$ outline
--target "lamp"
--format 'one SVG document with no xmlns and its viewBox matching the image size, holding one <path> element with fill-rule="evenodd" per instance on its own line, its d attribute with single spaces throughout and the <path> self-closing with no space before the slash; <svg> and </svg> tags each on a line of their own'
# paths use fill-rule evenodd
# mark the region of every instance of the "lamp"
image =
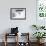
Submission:
<svg viewBox="0 0 46 46">
<path fill-rule="evenodd" d="M 11 34 L 19 33 L 18 32 L 18 27 L 14 28 L 11 28 Z"/>
</svg>

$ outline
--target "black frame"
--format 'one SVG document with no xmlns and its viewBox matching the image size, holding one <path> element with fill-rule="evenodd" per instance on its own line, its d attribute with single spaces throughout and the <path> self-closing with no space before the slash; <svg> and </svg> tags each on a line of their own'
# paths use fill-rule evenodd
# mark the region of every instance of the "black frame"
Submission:
<svg viewBox="0 0 46 46">
<path fill-rule="evenodd" d="M 10 19 L 13 20 L 25 20 L 26 18 L 26 8 L 10 8 Z M 25 11 L 25 18 L 12 18 L 12 10 L 14 9 L 24 9 Z"/>
</svg>

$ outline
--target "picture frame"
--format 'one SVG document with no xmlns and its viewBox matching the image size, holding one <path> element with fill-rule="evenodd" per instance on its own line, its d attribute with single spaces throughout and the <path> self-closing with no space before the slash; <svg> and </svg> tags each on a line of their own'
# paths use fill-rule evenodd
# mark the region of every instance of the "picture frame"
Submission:
<svg viewBox="0 0 46 46">
<path fill-rule="evenodd" d="M 25 20 L 26 18 L 26 8 L 10 8 L 10 19 L 13 20 Z"/>
<path fill-rule="evenodd" d="M 46 1 L 46 0 L 37 0 L 36 4 L 37 2 L 36 6 L 37 12 L 37 16 L 40 18 L 46 18 L 46 3 L 45 5 Z"/>
</svg>

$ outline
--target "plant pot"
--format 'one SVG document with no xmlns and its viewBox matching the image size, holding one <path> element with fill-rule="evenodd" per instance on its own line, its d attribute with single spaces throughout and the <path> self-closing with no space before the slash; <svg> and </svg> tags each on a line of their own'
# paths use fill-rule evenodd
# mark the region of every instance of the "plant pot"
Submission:
<svg viewBox="0 0 46 46">
<path fill-rule="evenodd" d="M 37 43 L 40 43 L 40 39 L 37 39 Z"/>
<path fill-rule="evenodd" d="M 36 41 L 40 44 L 43 43 L 45 39 L 39 39 Z"/>
<path fill-rule="evenodd" d="M 40 43 L 44 43 L 44 40 L 46 39 L 40 39 Z"/>
</svg>

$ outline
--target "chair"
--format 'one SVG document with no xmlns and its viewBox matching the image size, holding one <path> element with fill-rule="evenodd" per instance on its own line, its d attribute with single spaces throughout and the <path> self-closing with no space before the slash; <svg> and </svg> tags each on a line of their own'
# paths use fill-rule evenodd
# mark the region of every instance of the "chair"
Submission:
<svg viewBox="0 0 46 46">
<path fill-rule="evenodd" d="M 8 35 L 10 39 L 10 36 L 17 36 L 17 39 L 16 44 L 17 42 L 16 46 L 18 46 L 18 33 L 17 35 L 15 34 L 11 35 L 13 34 L 6 33 L 5 36 L 5 46 L 7 46 L 8 42 L 7 41 L 8 36 L 7 38 Z M 16 39 L 16 38 L 15 37 L 15 39 Z"/>
<path fill-rule="evenodd" d="M 29 33 L 21 33 L 22 40 L 25 39 L 27 40 L 25 41 L 19 42 L 19 46 L 30 46 L 29 37 Z"/>
<path fill-rule="evenodd" d="M 16 42 L 16 46 L 18 46 L 18 32 L 18 27 L 15 28 L 11 28 L 11 33 L 5 33 L 5 46 L 7 46 L 8 45 L 7 38 L 9 38 L 13 36 L 17 36 L 17 39 L 15 37 L 15 40 L 17 40 Z"/>
</svg>

